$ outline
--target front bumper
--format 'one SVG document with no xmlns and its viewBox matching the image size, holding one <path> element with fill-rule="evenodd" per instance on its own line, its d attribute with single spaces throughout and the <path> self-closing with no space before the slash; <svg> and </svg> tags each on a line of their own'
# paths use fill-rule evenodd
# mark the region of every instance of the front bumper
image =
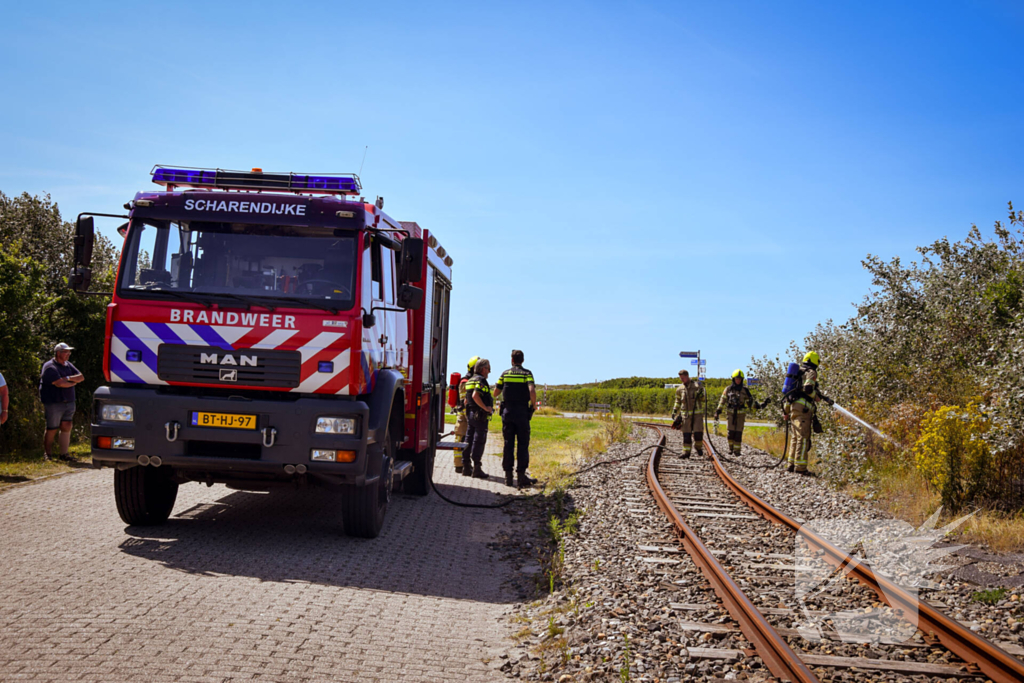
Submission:
<svg viewBox="0 0 1024 683">
<path fill-rule="evenodd" d="M 284 470 L 285 465 L 305 465 L 308 474 L 328 483 L 362 485 L 367 481 L 367 449 L 374 446 L 368 436 L 369 406 L 358 400 L 328 400 L 306 397 L 291 401 L 187 396 L 153 388 L 103 387 L 95 390 L 92 420 L 92 458 L 95 466 L 104 467 L 136 463 L 139 455 L 159 456 L 163 463 L 181 472 L 186 478 L 203 479 L 204 473 L 214 480 L 244 479 L 248 477 L 292 479 Z M 247 430 L 191 426 L 191 415 L 197 411 L 256 415 L 256 430 Z M 357 417 L 357 435 L 349 436 L 314 433 L 316 418 L 323 416 Z M 99 406 L 104 403 L 132 405 L 135 420 L 130 423 L 101 421 Z M 354 463 L 315 462 L 310 459 L 312 448 L 356 451 Z M 98 448 L 97 436 L 134 438 L 136 447 L 129 451 Z M 177 437 L 169 440 L 167 426 L 177 423 Z M 270 429 L 276 430 L 272 447 L 264 445 Z"/>
</svg>

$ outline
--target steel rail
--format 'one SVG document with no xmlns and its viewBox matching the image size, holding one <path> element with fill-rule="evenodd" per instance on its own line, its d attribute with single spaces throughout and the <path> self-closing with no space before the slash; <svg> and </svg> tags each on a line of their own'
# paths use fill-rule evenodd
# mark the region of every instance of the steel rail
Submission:
<svg viewBox="0 0 1024 683">
<path fill-rule="evenodd" d="M 657 430 L 660 439 L 646 468 L 646 479 L 658 505 L 670 519 L 680 534 L 684 547 L 721 599 L 726 609 L 774 676 L 799 683 L 820 683 L 818 679 L 789 646 L 780 634 L 775 630 L 689 526 L 669 499 L 659 481 L 657 472 L 666 438 L 660 427 L 653 425 L 644 425 Z"/>
<path fill-rule="evenodd" d="M 1024 663 L 998 646 L 927 603 L 919 600 L 901 587 L 882 576 L 875 574 L 868 565 L 852 557 L 809 529 L 802 528 L 800 524 L 758 497 L 738 483 L 725 469 L 711 445 L 710 438 L 704 442 L 710 454 L 716 471 L 725 484 L 755 512 L 771 522 L 787 526 L 801 534 L 809 545 L 823 552 L 823 560 L 853 576 L 876 593 L 880 600 L 896 611 L 906 615 L 917 614 L 917 627 L 927 635 L 938 640 L 942 645 L 996 683 L 1018 683 L 1024 680 Z M 636 423 L 655 429 L 654 424 Z"/>
</svg>

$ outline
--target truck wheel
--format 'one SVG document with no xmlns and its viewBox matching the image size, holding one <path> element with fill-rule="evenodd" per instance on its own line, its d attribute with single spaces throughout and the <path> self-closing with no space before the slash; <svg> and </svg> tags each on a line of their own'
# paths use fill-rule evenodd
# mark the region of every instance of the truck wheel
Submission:
<svg viewBox="0 0 1024 683">
<path fill-rule="evenodd" d="M 393 474 L 393 463 L 397 446 L 391 437 L 389 428 L 384 440 L 385 448 L 379 477 L 374 484 L 355 488 L 344 495 L 342 501 L 344 529 L 347 535 L 362 538 L 376 538 L 381 531 L 391 494 Z"/>
<path fill-rule="evenodd" d="M 172 478 L 172 470 L 168 467 L 157 467 L 137 466 L 126 470 L 116 470 L 114 480 L 116 505 L 120 517 L 126 524 L 144 526 L 160 525 L 167 520 L 173 508 L 179 486 Z"/>
</svg>

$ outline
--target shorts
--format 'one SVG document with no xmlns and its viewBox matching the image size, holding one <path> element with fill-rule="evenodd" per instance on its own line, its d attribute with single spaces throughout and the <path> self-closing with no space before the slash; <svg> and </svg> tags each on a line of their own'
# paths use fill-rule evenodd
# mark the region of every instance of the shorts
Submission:
<svg viewBox="0 0 1024 683">
<path fill-rule="evenodd" d="M 45 403 L 44 405 L 46 420 L 46 428 L 49 430 L 58 429 L 62 422 L 72 422 L 76 409 L 75 402 Z"/>
</svg>

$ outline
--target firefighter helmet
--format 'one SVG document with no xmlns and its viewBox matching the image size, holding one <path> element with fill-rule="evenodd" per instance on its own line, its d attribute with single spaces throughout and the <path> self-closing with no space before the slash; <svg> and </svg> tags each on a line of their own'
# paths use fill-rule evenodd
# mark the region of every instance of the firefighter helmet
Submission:
<svg viewBox="0 0 1024 683">
<path fill-rule="evenodd" d="M 739 378 L 743 379 L 745 376 L 742 370 L 741 369 L 737 369 L 732 373 L 731 377 L 735 379 L 735 378 L 739 377 Z"/>
<path fill-rule="evenodd" d="M 820 359 L 819 354 L 815 351 L 809 351 L 803 358 L 803 363 L 809 363 L 817 367 L 820 363 Z"/>
<path fill-rule="evenodd" d="M 479 359 L 479 356 L 473 356 L 468 363 L 468 370 L 471 375 L 474 370 L 475 366 Z"/>
</svg>

